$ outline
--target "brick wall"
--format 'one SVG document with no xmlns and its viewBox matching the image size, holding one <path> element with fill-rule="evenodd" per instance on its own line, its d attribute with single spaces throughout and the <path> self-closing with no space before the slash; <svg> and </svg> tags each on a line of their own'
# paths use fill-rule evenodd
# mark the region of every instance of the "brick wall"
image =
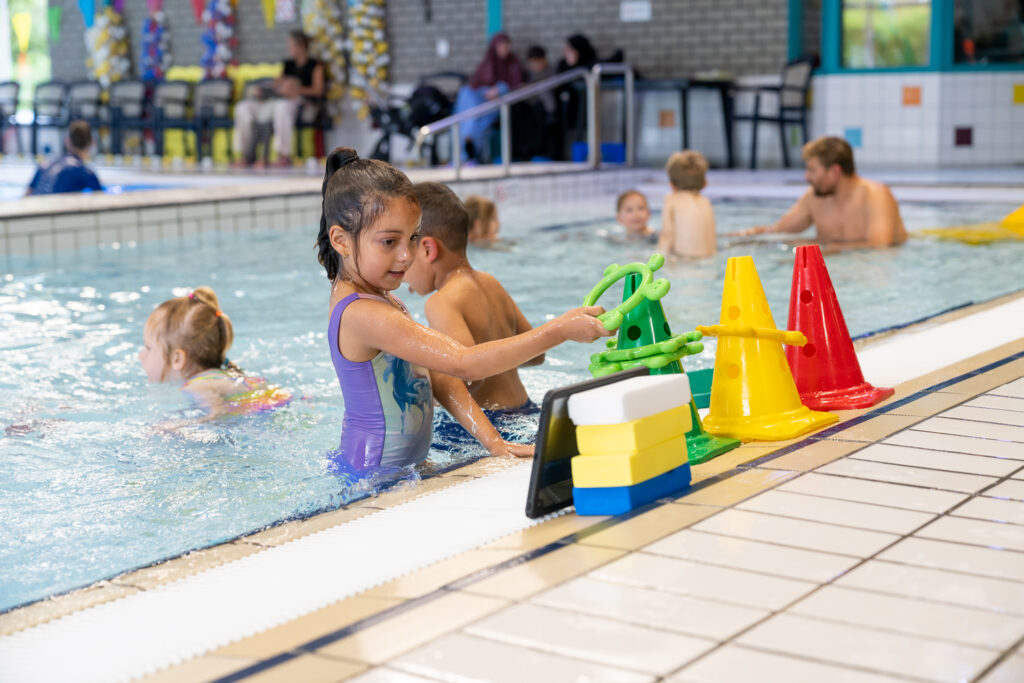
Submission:
<svg viewBox="0 0 1024 683">
<path fill-rule="evenodd" d="M 234 54 L 239 62 L 279 62 L 285 57 L 287 32 L 301 27 L 301 22 L 277 23 L 273 29 L 267 29 L 260 3 L 255 0 L 241 0 L 236 7 L 236 34 L 239 40 Z M 83 19 L 76 0 L 49 0 L 49 5 L 62 7 L 62 42 L 58 45 L 51 45 L 52 71 L 54 79 L 71 81 L 87 78 Z M 164 7 L 167 25 L 170 31 L 173 65 L 183 66 L 198 65 L 204 50 L 200 38 L 204 28 L 196 23 L 190 0 L 165 0 Z M 147 15 L 146 0 L 126 0 L 124 4 L 124 19 L 128 29 L 133 58 L 133 70 L 138 70 L 142 27 Z"/>
<path fill-rule="evenodd" d="M 620 23 L 619 0 L 504 0 L 503 26 L 513 39 L 514 49 L 522 56 L 532 43 L 544 46 L 555 63 L 567 36 L 578 31 L 588 36 L 602 56 L 618 48 L 625 50 L 626 58 L 648 78 L 676 77 L 716 68 L 738 75 L 778 72 L 787 57 L 787 0 L 652 0 L 652 21 L 647 23 Z M 486 45 L 486 12 L 483 0 L 432 0 L 433 18 L 425 23 L 422 0 L 388 0 L 388 17 L 393 63 L 393 81 L 413 81 L 419 74 L 443 70 L 471 71 L 482 56 Z M 452 47 L 447 59 L 436 56 L 436 40 L 446 38 Z"/>
</svg>

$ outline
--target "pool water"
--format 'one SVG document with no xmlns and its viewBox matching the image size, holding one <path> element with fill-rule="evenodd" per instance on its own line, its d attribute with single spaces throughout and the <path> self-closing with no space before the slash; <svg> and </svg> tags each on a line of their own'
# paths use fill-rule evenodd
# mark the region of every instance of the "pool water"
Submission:
<svg viewBox="0 0 1024 683">
<path fill-rule="evenodd" d="M 0 549 L 0 610 L 83 585 L 193 549 L 224 541 L 282 520 L 331 509 L 373 491 L 381 482 L 352 483 L 327 472 L 325 453 L 338 445 L 343 404 L 325 338 L 329 285 L 315 258 L 313 226 L 241 234 L 207 233 L 189 241 L 91 249 L 58 256 L 58 266 L 16 258 L 0 282 L 0 513 L 6 530 Z M 168 430 L 161 425 L 188 409 L 176 387 L 147 385 L 138 360 L 144 320 L 158 303 L 201 284 L 212 285 L 234 324 L 236 341 L 228 356 L 243 368 L 289 389 L 298 399 L 276 413 L 213 426 Z M 831 255 L 826 259 L 852 334 L 861 334 L 1021 289 L 1024 242 L 981 247 L 914 239 L 904 249 Z M 471 250 L 473 264 L 498 276 L 535 325 L 579 304 L 610 262 L 647 261 L 653 246 L 618 242 L 621 230 L 606 219 L 612 200 L 533 206 L 501 205 L 504 241 L 498 248 Z M 778 326 L 786 322 L 792 263 L 791 247 L 766 238 L 731 246 L 723 237 L 719 256 L 704 262 L 673 262 L 659 272 L 673 283 L 663 305 L 674 331 L 717 322 L 726 257 L 753 254 Z M 601 347 L 569 343 L 550 351 L 543 366 L 521 372 L 528 390 L 537 403 L 548 389 L 587 378 L 588 355 Z M 908 229 L 996 220 L 1014 207 L 984 205 L 904 206 Z M 787 204 L 737 201 L 715 202 L 720 234 L 776 219 Z M 433 452 L 425 465 L 396 485 L 412 486 L 417 478 L 484 455 L 476 446 L 450 453 Z M 687 360 L 688 369 L 712 366 L 714 342 L 710 339 L 705 354 Z M 415 317 L 423 321 L 423 299 L 401 292 Z M 536 424 L 527 418 L 521 425 L 522 438 L 530 438 Z M 614 306 L 620 290 L 613 286 L 602 303 Z"/>
</svg>

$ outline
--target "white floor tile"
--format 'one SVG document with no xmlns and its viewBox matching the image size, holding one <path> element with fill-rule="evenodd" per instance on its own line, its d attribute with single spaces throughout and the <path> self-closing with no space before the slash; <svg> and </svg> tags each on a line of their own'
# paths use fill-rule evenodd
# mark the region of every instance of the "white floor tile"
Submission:
<svg viewBox="0 0 1024 683">
<path fill-rule="evenodd" d="M 1024 618 L 975 609 L 948 605 L 836 586 L 826 586 L 793 605 L 789 612 L 811 617 L 857 625 L 872 629 L 892 631 L 934 639 L 950 641 L 1001 652 L 1015 643 L 1024 633 Z"/>
<path fill-rule="evenodd" d="M 673 631 L 718 640 L 724 640 L 767 616 L 769 611 L 732 605 L 659 591 L 603 581 L 588 577 L 581 577 L 547 591 L 533 598 L 533 602 L 553 608 L 589 614 L 664 630 Z"/>
<path fill-rule="evenodd" d="M 896 535 L 781 517 L 733 509 L 729 509 L 704 520 L 691 528 L 708 532 L 821 551 L 860 557 L 869 556 L 898 539 Z"/>
<path fill-rule="evenodd" d="M 1024 656 L 1018 655 L 1012 655 L 998 665 L 987 675 L 981 679 L 981 683 L 1019 683 L 1024 680 Z"/>
<path fill-rule="evenodd" d="M 1020 427 L 939 417 L 933 417 L 918 423 L 914 426 L 916 430 L 992 439 L 997 440 L 1024 443 L 1024 428 Z"/>
<path fill-rule="evenodd" d="M 942 681 L 961 681 L 970 679 L 998 656 L 994 651 L 935 641 L 913 636 L 883 632 L 786 614 L 775 617 L 740 637 L 738 643 L 801 656 L 891 673 Z"/>
<path fill-rule="evenodd" d="M 908 429 L 888 437 L 883 443 L 923 448 L 928 449 L 977 455 L 983 455 L 1024 460 L 1024 444 L 948 434 Z"/>
<path fill-rule="evenodd" d="M 419 683 L 432 682 L 436 679 L 425 678 L 404 672 L 388 668 L 380 667 L 371 670 L 355 678 L 349 679 L 349 683 Z"/>
<path fill-rule="evenodd" d="M 1024 552 L 1024 526 L 955 517 L 942 517 L 915 533 L 916 537 L 935 539 Z"/>
<path fill-rule="evenodd" d="M 547 652 L 646 673 L 663 675 L 673 671 L 712 647 L 713 641 L 626 624 L 617 621 L 551 609 L 527 603 L 510 607 L 473 624 L 465 629 L 470 634 L 511 644 L 529 647 Z"/>
<path fill-rule="evenodd" d="M 972 493 L 994 482 L 995 478 L 934 470 L 845 458 L 826 465 L 818 469 L 819 473 L 867 479 L 886 482 Z"/>
<path fill-rule="evenodd" d="M 1007 522 L 1019 525 L 1024 525 L 1024 502 L 1003 500 L 985 497 L 979 497 L 969 501 L 955 510 L 952 514 L 956 516 L 984 519 L 999 522 Z"/>
<path fill-rule="evenodd" d="M 886 444 L 876 444 L 855 453 L 849 458 L 913 467 L 934 469 L 962 473 L 1002 477 L 1024 466 L 1021 461 L 983 456 L 950 453 Z"/>
<path fill-rule="evenodd" d="M 1024 616 L 1024 587 L 1019 583 L 1007 580 L 948 572 L 942 570 L 871 560 L 838 579 L 834 585 L 854 587 L 897 595 L 959 605 Z"/>
<path fill-rule="evenodd" d="M 771 490 L 747 500 L 736 506 L 737 509 L 780 515 L 891 533 L 907 534 L 933 518 L 932 514 L 897 509 L 869 504 L 810 496 L 777 490 Z"/>
<path fill-rule="evenodd" d="M 543 652 L 459 633 L 449 635 L 391 661 L 388 666 L 404 671 L 443 680 L 476 681 L 492 683 L 520 683 L 524 681 L 556 680 L 565 681 L 581 680 L 613 683 L 654 681 L 653 676 L 599 665 L 590 662 L 561 657 Z"/>
<path fill-rule="evenodd" d="M 895 507 L 937 513 L 943 512 L 964 499 L 967 495 L 952 492 L 928 490 L 924 488 L 832 476 L 812 472 L 785 483 L 775 489 L 779 490 Z"/>
<path fill-rule="evenodd" d="M 1006 396 L 1018 398 L 1024 398 L 1024 378 L 1021 378 L 996 388 L 987 393 L 995 395 Z"/>
<path fill-rule="evenodd" d="M 1024 398 L 1016 398 L 986 394 L 977 397 L 963 404 L 963 405 L 973 407 L 979 407 L 1024 412 Z"/>
<path fill-rule="evenodd" d="M 726 681 L 744 681 L 755 680 L 759 683 L 789 683 L 817 681 L 827 681 L 831 683 L 884 683 L 903 679 L 791 657 L 785 655 L 757 650 L 730 644 L 702 658 L 679 673 L 664 680 L 673 683 L 720 683 Z"/>
<path fill-rule="evenodd" d="M 643 587 L 740 605 L 772 610 L 780 609 L 816 587 L 814 583 L 770 576 L 642 553 L 635 553 L 592 571 L 591 575 L 602 580 Z"/>
<path fill-rule="evenodd" d="M 880 554 L 878 559 L 1007 579 L 1018 581 L 1024 576 L 1024 553 L 1008 552 L 1000 550 L 957 544 L 922 538 L 908 538 Z"/>
<path fill-rule="evenodd" d="M 1024 414 L 1016 413 L 1009 411 L 983 407 L 969 406 L 958 406 L 941 413 L 941 416 L 987 423 L 994 423 L 1004 425 L 1011 425 L 1024 428 Z"/>
<path fill-rule="evenodd" d="M 647 547 L 646 552 L 694 560 L 705 563 L 772 574 L 822 583 L 827 582 L 858 562 L 857 558 L 844 555 L 817 552 L 687 529 L 676 533 Z"/>
<path fill-rule="evenodd" d="M 1012 479 L 1001 483 L 985 491 L 983 496 L 1011 499 L 1020 501 L 1024 501 L 1024 484 L 1017 480 Z"/>
</svg>

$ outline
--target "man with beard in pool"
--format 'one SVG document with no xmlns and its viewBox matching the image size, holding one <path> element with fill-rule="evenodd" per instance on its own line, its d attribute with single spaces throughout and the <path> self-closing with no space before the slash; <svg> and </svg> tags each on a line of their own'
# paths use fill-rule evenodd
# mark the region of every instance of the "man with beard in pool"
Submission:
<svg viewBox="0 0 1024 683">
<path fill-rule="evenodd" d="M 862 178 L 856 174 L 851 146 L 845 141 L 835 137 L 822 137 L 806 144 L 802 152 L 805 163 L 805 178 L 811 187 L 774 226 L 759 226 L 743 231 L 739 235 L 750 235 L 767 233 L 800 233 L 813 224 L 817 232 L 817 240 L 830 251 L 855 248 L 885 248 L 899 245 L 906 241 L 907 235 L 899 211 L 899 206 L 888 187 L 879 182 Z"/>
</svg>

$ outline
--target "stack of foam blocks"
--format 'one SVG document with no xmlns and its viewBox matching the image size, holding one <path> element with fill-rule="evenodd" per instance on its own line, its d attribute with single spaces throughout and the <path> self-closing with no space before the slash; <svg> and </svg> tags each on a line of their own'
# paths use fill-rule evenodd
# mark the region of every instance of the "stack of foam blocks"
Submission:
<svg viewBox="0 0 1024 683">
<path fill-rule="evenodd" d="M 620 514 L 688 488 L 691 479 L 685 435 L 691 428 L 689 380 L 683 373 L 638 377 L 571 395 L 568 402 L 569 418 L 575 425 L 579 456 L 572 457 L 573 496 L 577 515 L 611 515 Z"/>
</svg>

